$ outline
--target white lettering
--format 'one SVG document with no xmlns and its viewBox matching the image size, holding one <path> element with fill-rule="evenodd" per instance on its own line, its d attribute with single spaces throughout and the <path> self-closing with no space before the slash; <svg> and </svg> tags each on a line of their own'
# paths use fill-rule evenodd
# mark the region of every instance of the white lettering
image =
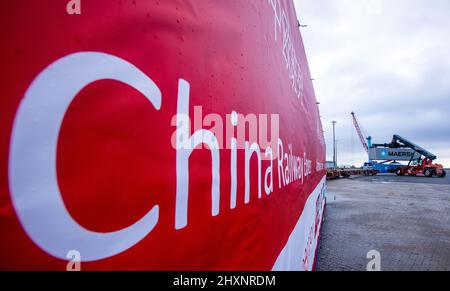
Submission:
<svg viewBox="0 0 450 291">
<path fill-rule="evenodd" d="M 143 94 L 156 110 L 161 109 L 161 93 L 156 84 L 134 65 L 112 55 L 95 52 L 84 52 L 69 55 L 58 60 L 42 71 L 34 80 L 27 91 L 19 107 L 14 123 L 10 147 L 9 172 L 9 181 L 12 201 L 22 226 L 31 239 L 44 250 L 55 257 L 65 260 L 68 250 L 76 249 L 83 254 L 82 261 L 95 261 L 118 254 L 135 245 L 150 233 L 157 224 L 159 215 L 159 206 L 155 206 L 142 218 L 131 226 L 114 232 L 104 233 L 91 231 L 79 225 L 66 208 L 59 189 L 56 168 L 57 147 L 59 133 L 64 116 L 72 101 L 81 89 L 87 85 L 98 80 L 109 79 L 120 81 L 136 89 Z"/>
<path fill-rule="evenodd" d="M 189 113 L 189 102 L 190 86 L 187 81 L 180 79 L 179 83 L 178 100 L 177 119 L 180 118 L 177 129 L 176 169 L 176 197 L 175 220 L 175 229 L 181 229 L 187 226 L 188 210 L 189 171 L 189 159 L 195 148 L 202 144 L 206 144 L 211 152 L 212 162 L 212 184 L 211 188 L 212 202 L 212 216 L 216 216 L 219 214 L 220 192 L 220 164 L 219 145 L 217 139 L 211 131 L 205 130 L 198 130 L 190 137 L 183 122 L 185 118 Z"/>
</svg>

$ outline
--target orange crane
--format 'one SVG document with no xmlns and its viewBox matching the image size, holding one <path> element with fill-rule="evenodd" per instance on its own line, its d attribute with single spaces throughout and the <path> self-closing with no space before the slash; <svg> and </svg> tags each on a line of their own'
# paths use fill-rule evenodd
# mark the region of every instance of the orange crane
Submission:
<svg viewBox="0 0 450 291">
<path fill-rule="evenodd" d="M 362 133 L 361 129 L 359 125 L 354 112 L 351 112 L 351 114 L 353 118 L 353 122 L 359 137 L 362 144 L 366 152 L 369 154 L 369 146 L 371 146 L 366 143 L 366 139 Z M 372 137 L 368 137 L 367 139 L 369 142 L 370 144 L 371 138 Z"/>
</svg>

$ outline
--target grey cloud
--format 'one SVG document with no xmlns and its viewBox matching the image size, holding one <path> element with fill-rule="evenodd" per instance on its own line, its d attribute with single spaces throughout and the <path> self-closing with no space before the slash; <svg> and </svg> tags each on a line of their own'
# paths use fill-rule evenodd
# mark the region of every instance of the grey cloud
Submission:
<svg viewBox="0 0 450 291">
<path fill-rule="evenodd" d="M 304 24 L 308 24 L 308 28 L 302 30 L 303 37 L 312 75 L 316 79 L 315 84 L 316 95 L 321 103 L 321 112 L 326 133 L 327 144 L 331 146 L 331 120 L 338 120 L 339 150 L 343 163 L 362 163 L 366 158 L 352 126 L 350 112 L 355 111 L 366 133 L 372 135 L 376 142 L 388 142 L 394 133 L 398 133 L 430 149 L 435 149 L 442 162 L 450 166 L 450 40 L 450 0 L 395 0 L 295 0 L 299 19 Z"/>
</svg>

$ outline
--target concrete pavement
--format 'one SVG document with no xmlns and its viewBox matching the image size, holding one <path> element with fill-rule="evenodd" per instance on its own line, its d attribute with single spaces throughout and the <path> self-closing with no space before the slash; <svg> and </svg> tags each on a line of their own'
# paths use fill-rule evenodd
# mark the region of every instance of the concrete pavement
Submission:
<svg viewBox="0 0 450 291">
<path fill-rule="evenodd" d="M 388 271 L 392 270 L 407 271 L 445 270 L 450 272 L 450 178 L 400 177 L 393 175 L 382 175 L 373 177 L 359 177 L 328 182 L 328 203 L 316 268 L 319 271 L 351 270 L 364 272 L 369 261 L 366 257 L 369 250 L 378 250 L 381 255 L 381 269 Z"/>
</svg>

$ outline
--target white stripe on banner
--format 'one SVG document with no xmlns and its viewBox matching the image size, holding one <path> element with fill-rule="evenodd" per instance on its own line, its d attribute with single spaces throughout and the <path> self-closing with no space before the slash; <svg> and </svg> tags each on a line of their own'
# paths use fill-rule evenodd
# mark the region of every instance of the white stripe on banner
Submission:
<svg viewBox="0 0 450 291">
<path fill-rule="evenodd" d="M 285 246 L 278 257 L 273 267 L 272 271 L 311 271 L 313 267 L 322 221 L 322 217 L 326 201 L 326 177 L 324 177 L 306 201 L 304 209 L 300 217 Z"/>
</svg>

